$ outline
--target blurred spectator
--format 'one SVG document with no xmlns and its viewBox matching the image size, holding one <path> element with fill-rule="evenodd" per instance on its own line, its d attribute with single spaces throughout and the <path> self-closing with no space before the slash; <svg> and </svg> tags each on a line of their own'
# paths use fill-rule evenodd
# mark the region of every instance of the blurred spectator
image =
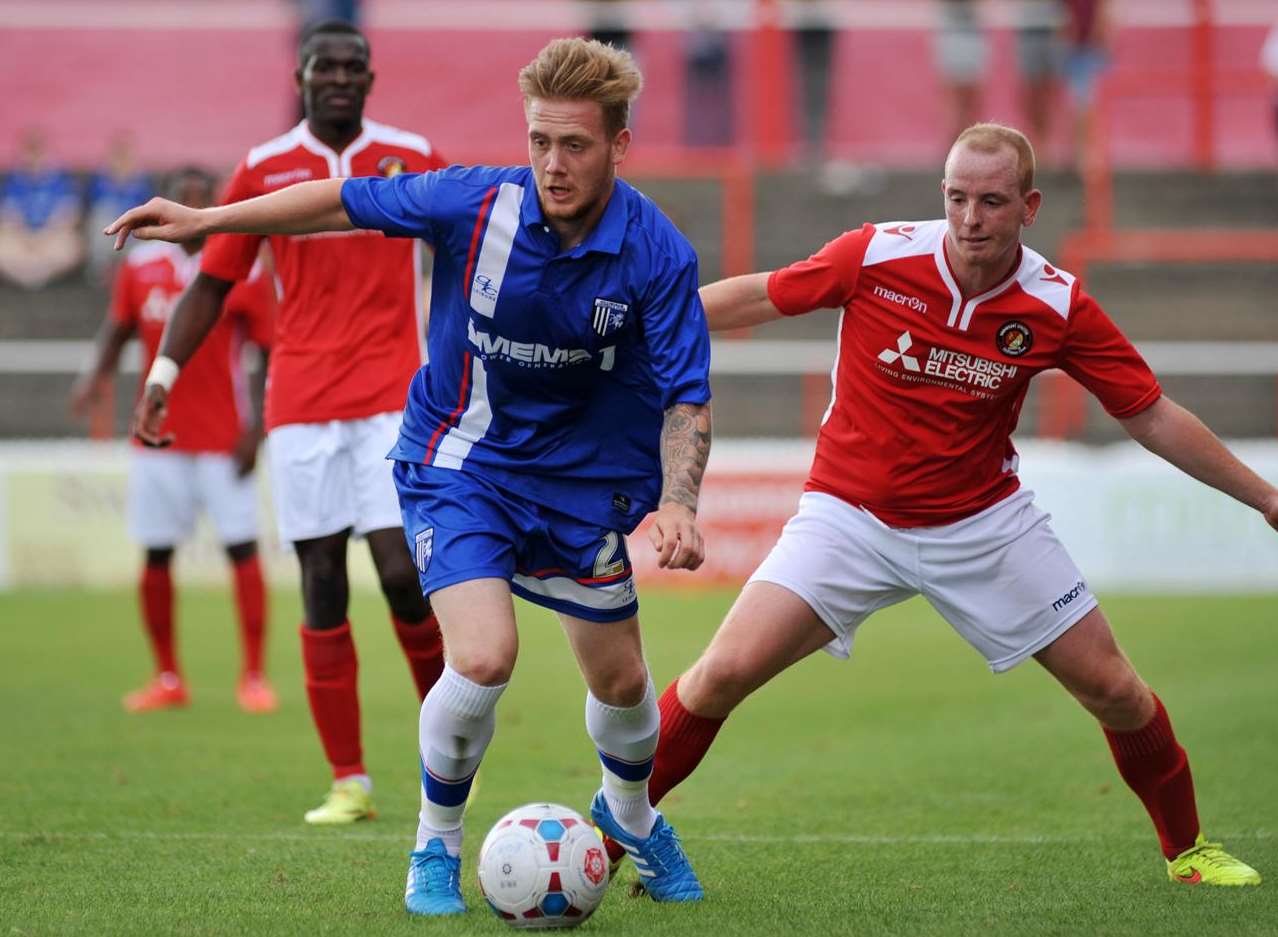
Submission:
<svg viewBox="0 0 1278 937">
<path fill-rule="evenodd" d="M 685 141 L 690 146 L 714 147 L 731 145 L 734 137 L 732 78 L 732 51 L 729 37 L 719 23 L 711 6 L 695 2 L 689 5 L 692 23 L 685 36 Z"/>
<path fill-rule="evenodd" d="M 588 37 L 606 44 L 610 44 L 619 49 L 626 49 L 633 52 L 631 48 L 633 35 L 617 0 L 591 0 L 591 6 L 595 13 Z"/>
<path fill-rule="evenodd" d="M 102 236 L 100 230 L 129 208 L 145 203 L 154 194 L 151 177 L 137 168 L 132 135 L 122 131 L 109 142 L 106 166 L 91 177 L 88 187 L 88 204 L 86 234 L 88 266 L 87 272 L 94 283 L 108 284 L 113 266 L 120 255 L 114 251 L 111 240 Z"/>
<path fill-rule="evenodd" d="M 1262 67 L 1274 82 L 1272 115 L 1275 134 L 1278 134 L 1278 22 L 1276 22 L 1270 31 L 1262 48 L 1261 59 Z"/>
<path fill-rule="evenodd" d="M 1076 167 L 1083 166 L 1091 139 L 1093 111 L 1098 80 L 1108 65 L 1111 35 L 1110 6 L 1109 0 L 1062 0 L 1067 16 L 1064 26 L 1065 49 L 1064 62 L 1064 75 L 1073 105 L 1075 118 L 1073 157 Z"/>
<path fill-rule="evenodd" d="M 826 157 L 828 116 L 832 53 L 836 34 L 820 4 L 806 1 L 797 5 L 798 21 L 793 32 L 795 58 L 798 82 L 798 112 L 801 125 L 804 160 L 815 165 L 825 162 Z"/>
<path fill-rule="evenodd" d="M 979 18 L 975 0 L 940 0 L 938 12 L 939 18 L 934 47 L 936 62 L 949 112 L 947 139 L 953 139 L 964 129 L 978 121 L 981 87 L 988 61 L 988 41 Z"/>
<path fill-rule="evenodd" d="M 1038 153 L 1043 156 L 1047 151 L 1051 111 L 1061 69 L 1064 50 L 1061 41 L 1062 28 L 1067 19 L 1067 13 L 1060 0 L 1021 0 L 1017 24 L 1017 49 L 1022 88 L 1022 104 L 1026 119 L 1029 138 Z"/>
<path fill-rule="evenodd" d="M 83 258 L 83 246 L 79 228 L 81 205 L 78 187 L 70 171 L 48 167 L 44 135 L 36 129 L 29 129 L 24 135 L 21 146 L 21 166 L 9 174 L 0 193 L 0 276 L 28 289 L 38 289 L 75 268 Z"/>
</svg>

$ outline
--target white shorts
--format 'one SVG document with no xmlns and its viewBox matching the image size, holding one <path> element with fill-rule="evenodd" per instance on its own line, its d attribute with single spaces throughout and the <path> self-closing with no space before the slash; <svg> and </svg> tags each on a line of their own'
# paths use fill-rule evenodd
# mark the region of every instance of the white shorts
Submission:
<svg viewBox="0 0 1278 937">
<path fill-rule="evenodd" d="M 891 528 L 866 511 L 824 493 L 803 493 L 797 514 L 788 521 L 777 544 L 749 580 L 777 583 L 802 598 L 836 636 L 825 649 L 836 657 L 848 657 L 856 629 L 872 612 L 920 594 L 985 658 L 993 672 L 1006 671 L 1051 643 L 1098 603 L 1048 522 L 1050 516 L 1032 504 L 1033 492 L 1022 489 L 988 509 L 950 525 L 924 528 Z"/>
<path fill-rule="evenodd" d="M 222 544 L 232 545 L 256 540 L 258 527 L 256 488 L 253 475 L 238 478 L 231 455 L 216 453 L 188 453 L 148 449 L 136 449 L 131 452 L 128 486 L 127 521 L 130 534 L 137 543 L 149 548 L 172 547 L 188 539 L 193 533 L 200 508 L 208 512 Z"/>
<path fill-rule="evenodd" d="M 283 425 L 270 431 L 267 441 L 272 490 L 280 538 L 287 543 L 335 534 L 350 527 L 358 537 L 379 529 L 402 527 L 403 523 L 392 475 L 392 463 L 384 458 L 397 440 L 402 413 L 397 410 L 360 419 Z"/>
</svg>

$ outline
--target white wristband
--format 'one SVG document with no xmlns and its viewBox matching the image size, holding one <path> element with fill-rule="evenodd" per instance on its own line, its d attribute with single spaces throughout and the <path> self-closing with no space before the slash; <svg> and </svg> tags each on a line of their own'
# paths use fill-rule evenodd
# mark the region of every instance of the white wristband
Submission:
<svg viewBox="0 0 1278 937">
<path fill-rule="evenodd" d="M 166 391 L 170 391 L 179 374 L 180 367 L 174 360 L 166 356 L 156 356 L 145 380 L 145 385 L 158 384 Z"/>
</svg>

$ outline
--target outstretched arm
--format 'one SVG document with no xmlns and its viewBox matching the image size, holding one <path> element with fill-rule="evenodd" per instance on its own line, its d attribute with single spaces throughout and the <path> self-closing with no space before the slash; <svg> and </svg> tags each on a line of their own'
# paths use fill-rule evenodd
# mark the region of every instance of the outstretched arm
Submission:
<svg viewBox="0 0 1278 937">
<path fill-rule="evenodd" d="M 1134 417 L 1119 421 L 1127 433 L 1143 446 L 1194 478 L 1261 512 L 1271 526 L 1278 530 L 1278 488 L 1263 479 L 1239 460 L 1194 414 L 1164 396 Z"/>
<path fill-rule="evenodd" d="M 704 542 L 695 522 L 700 489 L 712 441 L 710 404 L 677 403 L 666 410 L 661 435 L 661 454 L 664 486 L 649 534 L 650 541 L 659 554 L 658 565 L 664 568 L 696 570 L 705 557 Z"/>
<path fill-rule="evenodd" d="M 734 277 L 709 284 L 698 291 L 706 313 L 709 331 L 717 331 L 754 326 L 783 317 L 781 313 L 768 297 L 767 286 L 769 273 L 765 272 Z"/>
<path fill-rule="evenodd" d="M 187 241 L 218 233 L 234 233 L 272 235 L 289 235 L 352 230 L 353 226 L 340 199 L 344 179 L 326 179 L 300 183 L 272 193 L 216 207 L 195 209 L 160 198 L 154 198 L 145 204 L 127 211 L 104 230 L 104 234 L 116 236 L 115 249 L 120 250 L 130 234 L 141 240 Z"/>
</svg>

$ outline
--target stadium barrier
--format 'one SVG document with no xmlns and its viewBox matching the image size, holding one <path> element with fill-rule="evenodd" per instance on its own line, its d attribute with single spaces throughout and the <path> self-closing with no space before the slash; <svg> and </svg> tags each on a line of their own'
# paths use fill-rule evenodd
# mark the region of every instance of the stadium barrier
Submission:
<svg viewBox="0 0 1278 937">
<path fill-rule="evenodd" d="M 1021 444 L 1021 478 L 1053 516 L 1052 523 L 1095 589 L 1113 591 L 1209 592 L 1278 590 L 1278 537 L 1253 511 L 1197 483 L 1131 443 L 1095 448 L 1064 442 L 1028 441 Z M 128 446 L 123 443 L 78 442 L 0 443 L 0 588 L 132 585 L 140 551 L 128 541 L 124 523 Z M 704 485 L 700 519 L 709 549 L 706 564 L 697 574 L 657 571 L 642 526 L 631 539 L 631 553 L 641 583 L 694 588 L 740 585 L 765 555 L 798 502 L 812 452 L 812 441 L 723 440 L 716 442 Z M 178 551 L 179 576 L 185 581 L 220 585 L 227 581 L 226 563 L 208 525 L 202 521 L 195 541 Z M 260 473 L 263 554 L 271 581 L 278 585 L 296 582 L 296 562 L 275 536 L 264 468 Z M 1278 484 L 1278 440 L 1231 442 L 1235 451 L 1266 478 Z M 352 546 L 352 580 L 361 587 L 376 587 L 366 549 Z"/>
</svg>

